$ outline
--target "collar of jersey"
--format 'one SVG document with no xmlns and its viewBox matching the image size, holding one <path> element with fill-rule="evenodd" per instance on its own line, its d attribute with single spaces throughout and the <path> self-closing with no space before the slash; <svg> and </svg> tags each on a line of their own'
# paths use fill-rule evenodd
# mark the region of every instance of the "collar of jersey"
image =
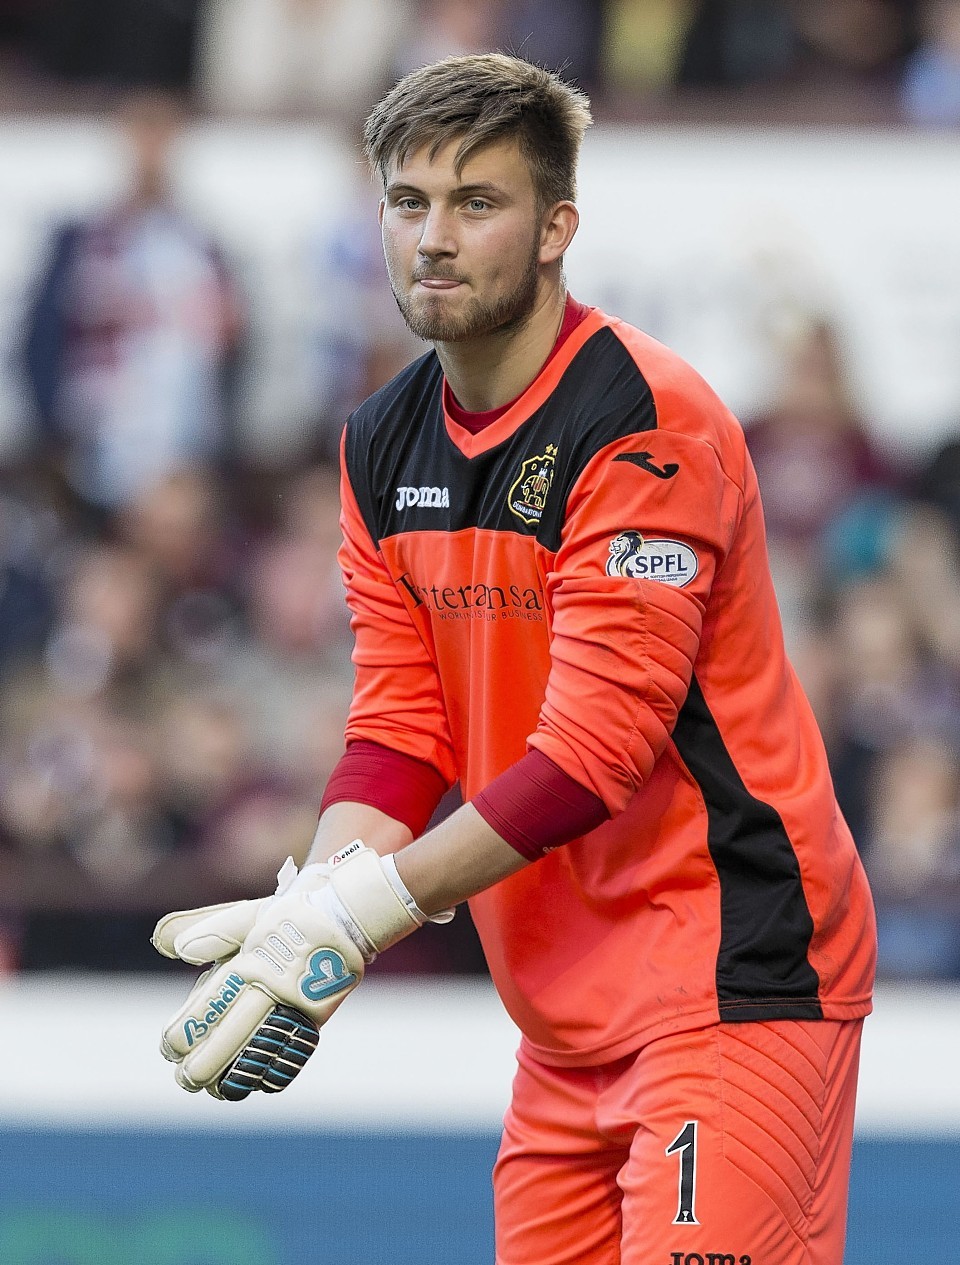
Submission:
<svg viewBox="0 0 960 1265">
<path fill-rule="evenodd" d="M 563 343 L 557 354 L 550 359 L 535 379 L 502 416 L 478 433 L 473 434 L 454 420 L 444 407 L 444 421 L 449 438 L 468 459 L 488 451 L 508 438 L 544 404 L 554 390 L 573 359 L 589 338 L 609 322 L 609 317 L 594 307 Z"/>
</svg>

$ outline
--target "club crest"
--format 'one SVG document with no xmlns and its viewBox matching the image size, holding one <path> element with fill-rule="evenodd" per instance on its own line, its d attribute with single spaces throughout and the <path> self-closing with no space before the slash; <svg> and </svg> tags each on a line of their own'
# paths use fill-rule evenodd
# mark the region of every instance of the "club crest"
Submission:
<svg viewBox="0 0 960 1265">
<path fill-rule="evenodd" d="M 554 476 L 557 447 L 551 444 L 546 447 L 544 453 L 527 459 L 522 463 L 519 475 L 508 492 L 508 504 L 511 512 L 525 523 L 535 525 L 540 522 Z"/>
</svg>

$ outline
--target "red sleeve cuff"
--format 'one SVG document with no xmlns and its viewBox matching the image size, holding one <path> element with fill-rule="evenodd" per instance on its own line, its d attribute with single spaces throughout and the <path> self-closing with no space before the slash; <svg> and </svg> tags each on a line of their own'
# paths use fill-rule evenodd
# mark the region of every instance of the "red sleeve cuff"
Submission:
<svg viewBox="0 0 960 1265">
<path fill-rule="evenodd" d="M 534 749 L 491 782 L 472 802 L 482 817 L 503 839 L 528 860 L 537 860 L 546 853 L 591 831 L 608 819 L 609 814 L 602 800 L 566 774 L 546 755 Z"/>
<path fill-rule="evenodd" d="M 368 805 L 405 824 L 416 838 L 422 834 L 447 788 L 445 780 L 433 766 L 423 761 L 366 740 L 357 740 L 350 743 L 327 782 L 320 806 L 321 815 L 331 804 L 347 801 Z"/>
</svg>

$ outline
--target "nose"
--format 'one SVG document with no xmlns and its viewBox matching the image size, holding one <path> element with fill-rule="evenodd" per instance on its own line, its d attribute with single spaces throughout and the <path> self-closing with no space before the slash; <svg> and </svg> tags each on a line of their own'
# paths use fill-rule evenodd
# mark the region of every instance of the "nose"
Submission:
<svg viewBox="0 0 960 1265">
<path fill-rule="evenodd" d="M 457 245 L 450 216 L 442 206 L 432 205 L 423 220 L 419 249 L 420 256 L 429 259 L 435 259 L 439 257 L 451 257 L 457 255 Z"/>
</svg>

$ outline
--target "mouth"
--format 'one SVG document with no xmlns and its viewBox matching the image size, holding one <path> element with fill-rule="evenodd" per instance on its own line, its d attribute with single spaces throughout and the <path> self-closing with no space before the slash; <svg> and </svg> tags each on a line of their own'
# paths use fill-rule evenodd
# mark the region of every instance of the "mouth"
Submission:
<svg viewBox="0 0 960 1265">
<path fill-rule="evenodd" d="M 463 283 L 459 278 L 431 275 L 419 275 L 415 274 L 413 278 L 414 283 L 433 291 L 440 291 L 454 289 Z"/>
</svg>

